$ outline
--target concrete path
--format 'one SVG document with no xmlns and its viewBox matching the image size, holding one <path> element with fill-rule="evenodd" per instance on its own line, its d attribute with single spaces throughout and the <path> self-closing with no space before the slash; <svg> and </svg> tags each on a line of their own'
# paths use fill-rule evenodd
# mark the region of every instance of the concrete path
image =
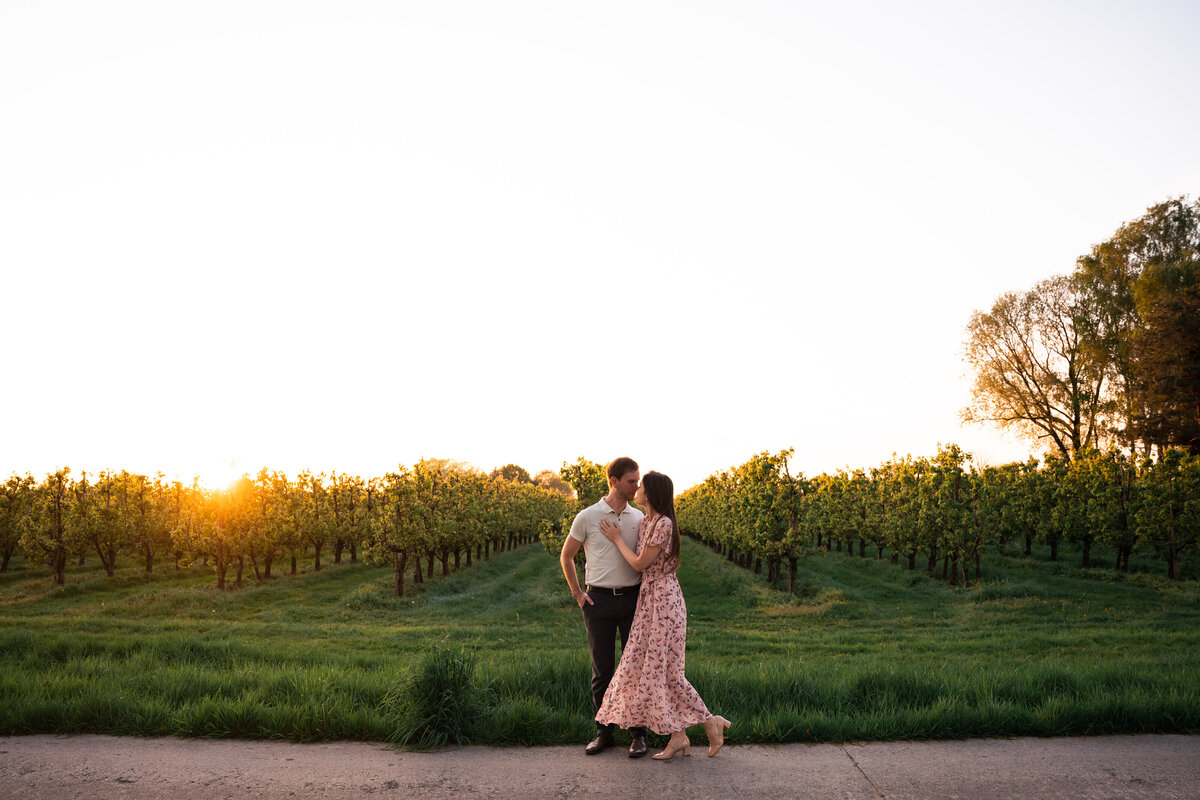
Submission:
<svg viewBox="0 0 1200 800">
<path fill-rule="evenodd" d="M 269 742 L 121 738 L 89 735 L 72 737 L 38 736 L 0 738 L 0 798 L 39 800 L 140 798 L 170 800 L 369 798 L 439 800 L 443 798 L 656 798 L 727 797 L 739 800 L 790 798 L 1053 799 L 1143 798 L 1193 800 L 1200 797 L 1200 737 L 1171 735 L 1076 738 L 727 747 L 711 761 L 698 746 L 691 758 L 669 761 L 631 760 L 618 748 L 590 758 L 578 747 L 499 749 L 463 746 L 430 753 L 399 752 L 374 744 L 344 743 L 300 745 Z"/>
</svg>

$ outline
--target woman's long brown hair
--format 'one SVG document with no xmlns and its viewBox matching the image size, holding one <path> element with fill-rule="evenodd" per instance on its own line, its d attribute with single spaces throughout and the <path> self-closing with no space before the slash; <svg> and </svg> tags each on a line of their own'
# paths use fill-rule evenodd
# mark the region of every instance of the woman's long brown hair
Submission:
<svg viewBox="0 0 1200 800">
<path fill-rule="evenodd" d="M 673 556 L 675 560 L 673 572 L 678 569 L 680 561 L 680 535 L 675 513 L 673 483 L 671 479 L 664 474 L 655 471 L 651 471 L 642 476 L 642 486 L 651 509 L 660 515 L 669 518 L 672 523 L 672 541 L 669 556 Z"/>
</svg>

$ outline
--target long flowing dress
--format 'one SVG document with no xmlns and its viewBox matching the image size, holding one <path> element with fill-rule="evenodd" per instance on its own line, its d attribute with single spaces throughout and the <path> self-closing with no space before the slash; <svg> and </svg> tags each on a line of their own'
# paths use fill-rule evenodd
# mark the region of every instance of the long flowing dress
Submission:
<svg viewBox="0 0 1200 800">
<path fill-rule="evenodd" d="M 643 725 L 660 734 L 668 734 L 711 719 L 712 715 L 684 675 L 687 615 L 685 602 L 674 570 L 678 562 L 677 556 L 666 556 L 672 545 L 672 520 L 661 515 L 649 526 L 645 518 L 639 525 L 638 553 L 649 544 L 662 547 L 660 554 L 643 572 L 638 601 L 628 640 L 595 720 L 603 724 L 615 723 L 624 728 Z"/>
</svg>

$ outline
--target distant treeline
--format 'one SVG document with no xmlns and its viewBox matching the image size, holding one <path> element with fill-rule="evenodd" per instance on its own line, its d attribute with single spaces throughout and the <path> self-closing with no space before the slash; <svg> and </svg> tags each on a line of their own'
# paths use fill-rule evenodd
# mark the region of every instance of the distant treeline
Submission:
<svg viewBox="0 0 1200 800">
<path fill-rule="evenodd" d="M 214 568 L 217 588 L 226 589 L 229 570 L 240 587 L 247 562 L 258 581 L 270 579 L 275 562 L 286 559 L 295 575 L 298 558 L 311 553 L 315 570 L 321 570 L 324 552 L 331 550 L 336 564 L 347 551 L 352 562 L 362 557 L 395 568 L 395 594 L 403 594 L 406 569 L 410 566 L 415 583 L 431 576 L 438 560 L 444 575 L 473 560 L 537 538 L 544 523 L 555 525 L 574 504 L 564 493 L 534 483 L 523 469 L 510 465 L 486 475 L 446 461 L 426 460 L 379 477 L 303 472 L 293 480 L 281 473 L 263 469 L 254 479 L 244 477 L 222 491 L 122 471 L 72 477 L 69 468 L 60 469 L 39 482 L 29 475 L 13 475 L 0 488 L 0 572 L 20 547 L 30 563 L 49 566 L 54 584 L 64 584 L 67 564 L 95 553 L 111 577 L 120 557 L 139 558 L 151 572 L 156 559 L 167 558 L 176 568 L 200 561 Z"/>
<path fill-rule="evenodd" d="M 879 559 L 888 551 L 891 562 L 915 569 L 918 555 L 927 558 L 927 570 L 954 585 L 966 586 L 981 577 L 983 558 L 988 551 L 1018 542 L 1028 556 L 1035 541 L 1049 546 L 1051 559 L 1057 559 L 1059 543 L 1070 542 L 1082 551 L 1082 567 L 1090 567 L 1095 545 L 1112 549 L 1116 571 L 1128 571 L 1130 556 L 1136 552 L 1152 553 L 1161 560 L 1169 578 L 1178 579 L 1181 556 L 1195 548 L 1200 538 L 1200 458 L 1179 447 L 1165 450 L 1161 458 L 1131 457 L 1117 450 L 1083 450 L 1070 460 L 1053 453 L 1042 460 L 979 468 L 968 466 L 968 456 L 956 445 L 942 446 L 935 457 L 894 459 L 872 469 L 843 470 L 810 478 L 788 473 L 787 460 L 793 451 L 760 454 L 732 470 L 713 475 L 677 498 L 677 513 L 681 529 L 743 565 L 759 571 L 765 561 L 770 582 L 780 582 L 783 565 L 788 565 L 787 586 L 793 589 L 798 559 L 820 550 L 844 551 L 865 558 L 869 547 Z"/>
</svg>

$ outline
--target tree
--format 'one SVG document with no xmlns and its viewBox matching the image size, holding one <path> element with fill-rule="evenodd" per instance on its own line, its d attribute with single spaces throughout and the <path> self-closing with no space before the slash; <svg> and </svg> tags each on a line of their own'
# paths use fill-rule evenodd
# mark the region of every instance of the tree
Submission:
<svg viewBox="0 0 1200 800">
<path fill-rule="evenodd" d="M 446 458 L 421 458 L 420 463 L 424 464 L 430 469 L 435 469 L 444 473 L 463 473 L 482 474 L 482 470 L 467 462 L 457 461 Z"/>
<path fill-rule="evenodd" d="M 262 524 L 254 482 L 246 475 L 234 481 L 229 488 L 216 494 L 214 498 L 217 526 L 223 542 L 227 545 L 228 564 L 236 563 L 235 585 L 239 588 L 243 585 L 244 562 L 252 542 L 257 538 Z"/>
<path fill-rule="evenodd" d="M 594 504 L 607 494 L 609 490 L 608 480 L 605 466 L 588 460 L 581 456 L 574 463 L 569 465 L 564 462 L 559 472 L 560 477 L 573 488 L 578 508 L 582 509 Z"/>
<path fill-rule="evenodd" d="M 942 578 L 948 578 L 951 586 L 957 586 L 960 577 L 967 586 L 966 557 L 977 555 L 980 542 L 974 540 L 971 519 L 971 493 L 966 485 L 964 465 L 970 456 L 954 444 L 938 445 L 938 453 L 930 462 L 930 468 L 922 488 L 922 519 L 937 549 L 944 556 Z"/>
<path fill-rule="evenodd" d="M 1066 541 L 1080 545 L 1082 550 L 1081 568 L 1091 568 L 1091 549 L 1095 540 L 1094 511 L 1090 507 L 1092 496 L 1090 478 L 1092 463 L 1097 457 L 1097 450 L 1087 450 L 1077 454 L 1076 458 L 1064 466 L 1059 478 L 1056 507 L 1058 528 Z"/>
<path fill-rule="evenodd" d="M 1070 277 L 1060 276 L 1040 282 L 1031 292 L 1002 294 L 989 312 L 974 312 L 969 324 L 966 357 L 976 374 L 971 404 L 961 413 L 965 422 L 991 422 L 1043 442 L 1048 439 L 1065 458 L 1097 444 L 1111 406 L 1104 399 L 1105 382 L 1111 369 L 1109 362 L 1088 343 L 1081 320 L 1091 316 L 1090 299 Z"/>
<path fill-rule="evenodd" d="M 1147 264 L 1135 286 L 1135 298 L 1142 325 L 1134 331 L 1132 352 L 1143 414 L 1132 420 L 1132 427 L 1142 440 L 1162 448 L 1175 446 L 1187 448 L 1193 455 L 1200 455 L 1200 258 L 1194 243 L 1191 252 L 1184 257 Z"/>
<path fill-rule="evenodd" d="M 774 456 L 768 451 L 756 455 L 735 470 L 735 482 L 740 491 L 736 501 L 737 514 L 734 518 L 748 549 L 755 554 L 755 573 L 761 571 L 761 557 L 766 557 L 768 564 L 768 580 L 773 584 L 778 580 L 781 559 L 785 556 L 790 523 L 794 520 L 794 507 L 792 503 L 794 488 L 787 473 L 787 460 L 794 450 L 786 449 Z"/>
<path fill-rule="evenodd" d="M 915 558 L 915 550 L 910 552 L 906 548 L 908 536 L 906 531 L 908 516 L 907 509 L 909 494 L 906 490 L 905 477 L 911 465 L 911 455 L 901 461 L 893 453 L 893 459 L 872 470 L 872 481 L 877 487 L 877 497 L 880 508 L 880 536 L 881 546 L 891 550 L 891 563 L 898 564 L 901 553 Z M 909 569 L 914 568 L 910 560 Z"/>
<path fill-rule="evenodd" d="M 1042 520 L 1041 500 L 1045 492 L 1043 488 L 1047 478 L 1039 470 L 1039 464 L 1037 458 L 1031 457 L 1024 462 L 1015 466 L 1015 473 L 1012 477 L 1012 489 L 1009 494 L 1010 515 L 1014 529 L 1023 540 L 1023 555 L 1031 558 L 1033 541 L 1038 537 Z"/>
<path fill-rule="evenodd" d="M 1147 454 L 1151 447 L 1185 446 L 1194 454 L 1200 452 L 1200 199 L 1190 204 L 1182 196 L 1150 207 L 1142 218 L 1123 224 L 1110 239 L 1093 247 L 1090 253 L 1077 259 L 1075 279 L 1088 298 L 1089 316 L 1084 319 L 1085 331 L 1093 349 L 1111 364 L 1113 402 L 1121 414 L 1120 440 L 1132 450 L 1139 442 Z"/>
<path fill-rule="evenodd" d="M 36 483 L 31 474 L 19 476 L 14 473 L 4 484 L 0 485 L 0 572 L 7 572 L 10 559 L 18 547 L 22 533 L 30 524 L 30 518 L 33 508 L 33 495 Z"/>
<path fill-rule="evenodd" d="M 69 477 L 70 468 L 64 467 L 51 474 L 36 488 L 33 497 L 33 506 L 28 525 L 22 533 L 20 543 L 31 563 L 48 565 L 51 569 L 53 584 L 57 586 L 65 584 L 65 568 L 68 557 L 77 554 L 81 548 L 79 528 L 71 518 L 72 483 Z"/>
<path fill-rule="evenodd" d="M 975 535 L 980 542 L 992 543 L 1001 549 L 1020 531 L 1019 507 L 1015 500 L 1014 491 L 1022 465 L 1017 462 L 1000 466 L 986 466 L 971 473 L 972 505 L 972 519 L 975 526 Z M 980 579 L 980 558 L 977 550 L 975 559 L 976 579 Z"/>
<path fill-rule="evenodd" d="M 1169 579 L 1180 580 L 1179 564 L 1182 553 L 1200 544 L 1200 457 L 1193 456 L 1178 447 L 1165 450 L 1163 458 L 1154 464 L 1147 459 L 1143 464 L 1135 516 L 1137 533 L 1140 540 L 1148 543 L 1166 559 Z"/>
<path fill-rule="evenodd" d="M 1143 279 L 1138 289 L 1146 288 L 1145 294 L 1155 293 L 1158 298 L 1143 301 L 1145 326 L 1135 338 L 1135 351 L 1145 413 L 1133 419 L 1133 428 L 1144 442 L 1163 448 L 1175 446 L 1185 447 L 1193 454 L 1200 455 L 1200 282 L 1165 290 L 1159 285 L 1148 289 L 1151 281 Z M 1189 276 L 1188 280 L 1195 281 L 1197 276 Z"/>
<path fill-rule="evenodd" d="M 1134 503 L 1136 470 L 1135 464 L 1123 453 L 1113 448 L 1088 460 L 1089 521 L 1098 541 L 1112 547 L 1116 552 L 1115 570 L 1127 572 L 1129 559 L 1136 543 L 1136 534 L 1131 516 Z"/>
<path fill-rule="evenodd" d="M 290 532 L 288 484 L 285 475 L 262 468 L 249 488 L 253 499 L 253 521 L 246 543 L 246 553 L 249 557 L 256 580 L 260 582 L 270 580 L 273 561 L 285 554 Z"/>
<path fill-rule="evenodd" d="M 306 549 L 307 492 L 298 479 L 296 483 L 290 483 L 282 473 L 273 473 L 273 492 L 281 498 L 280 509 L 282 519 L 281 544 L 290 559 L 290 575 L 296 575 L 298 571 L 298 555 Z"/>
<path fill-rule="evenodd" d="M 408 469 L 400 467 L 395 471 L 385 475 L 378 491 L 379 496 L 368 526 L 368 537 L 366 543 L 366 556 L 376 563 L 390 563 L 394 569 L 394 596 L 401 597 L 404 593 L 404 574 L 409 556 L 416 553 L 426 526 L 425 508 L 419 503 L 415 484 Z M 418 562 L 416 575 L 420 575 Z"/>
<path fill-rule="evenodd" d="M 206 564 L 210 558 L 217 577 L 217 589 L 224 589 L 226 572 L 230 559 L 233 544 L 217 521 L 217 499 L 214 494 L 203 489 L 197 479 L 188 487 L 179 486 L 175 499 L 178 508 L 176 525 L 171 532 L 173 548 L 178 552 L 190 553 L 192 558 L 204 557 Z"/>
<path fill-rule="evenodd" d="M 837 530 L 836 497 L 836 477 L 823 472 L 812 480 L 812 493 L 811 500 L 805 507 L 803 517 L 803 526 L 814 536 L 816 548 L 820 550 L 823 546 L 826 551 L 832 550 L 832 542 Z"/>
<path fill-rule="evenodd" d="M 452 499 L 449 487 L 449 477 L 455 473 L 446 460 L 423 459 L 413 466 L 411 474 L 417 493 L 417 500 L 425 510 L 424 526 L 419 535 L 419 548 L 415 553 L 415 582 L 422 582 L 420 555 L 424 555 L 426 559 L 425 579 L 432 579 L 436 555 L 452 521 Z"/>
<path fill-rule="evenodd" d="M 915 570 L 916 558 L 924 543 L 925 528 L 921 525 L 921 487 L 929 470 L 929 463 L 927 458 L 917 458 L 907 455 L 902 461 L 893 458 L 889 494 L 892 499 L 888 526 L 890 545 L 906 558 L 906 565 L 909 570 Z"/>
<path fill-rule="evenodd" d="M 523 483 L 534 483 L 534 479 L 530 475 L 528 471 L 516 464 L 509 464 L 495 469 L 487 476 L 491 479 L 502 478 L 509 481 Z"/>
<path fill-rule="evenodd" d="M 459 569 L 461 552 L 471 547 L 476 537 L 482 533 L 481 519 L 484 509 L 486 477 L 475 473 L 452 473 L 446 476 L 445 493 L 445 504 L 442 511 L 444 518 L 440 539 L 437 545 L 438 555 L 442 565 L 442 576 L 450 575 L 449 560 L 452 555 L 455 560 L 454 571 Z"/>
<path fill-rule="evenodd" d="M 74 486 L 76 517 L 80 525 L 82 537 L 96 552 L 109 577 L 113 577 L 117 555 L 130 544 L 130 533 L 125 482 L 119 476 L 106 472 L 101 472 L 94 486 L 89 486 L 85 472 Z"/>
<path fill-rule="evenodd" d="M 314 571 L 320 572 L 321 567 L 321 556 L 324 546 L 332 535 L 333 525 L 328 503 L 328 491 L 324 485 L 326 476 L 323 472 L 314 476 L 310 471 L 304 471 L 298 476 L 297 483 L 302 492 L 303 504 L 300 513 L 302 528 L 305 539 L 314 546 Z"/>
<path fill-rule="evenodd" d="M 176 532 L 179 528 L 183 520 L 187 490 L 181 481 L 175 480 L 168 486 L 164 486 L 160 494 L 160 513 L 174 559 L 175 569 L 181 569 L 185 561 L 190 559 L 190 554 L 187 548 L 185 539 L 176 536 Z"/>
<path fill-rule="evenodd" d="M 1037 494 L 1034 506 L 1037 517 L 1037 528 L 1040 540 L 1050 547 L 1050 561 L 1058 561 L 1058 551 L 1069 516 L 1069 510 L 1062 507 L 1064 497 L 1061 487 L 1065 484 L 1070 462 L 1064 457 L 1055 453 L 1047 453 L 1043 466 L 1039 473 L 1039 479 L 1034 487 Z"/>
<path fill-rule="evenodd" d="M 573 499 L 574 493 L 572 487 L 559 476 L 555 471 L 548 470 L 543 470 L 533 477 L 533 482 L 538 486 L 544 489 L 555 492 L 569 499 Z"/>
<path fill-rule="evenodd" d="M 365 482 L 361 477 L 333 472 L 330 477 L 329 494 L 329 508 L 332 514 L 334 534 L 334 564 L 341 563 L 342 550 L 349 549 L 352 563 L 358 560 L 358 545 L 362 538 L 364 521 Z"/>
<path fill-rule="evenodd" d="M 125 485 L 125 491 L 128 499 L 127 514 L 131 542 L 143 558 L 146 572 L 152 572 L 154 556 L 161 550 L 169 547 L 170 535 L 163 503 L 163 493 L 162 474 L 158 474 L 153 482 L 145 475 L 131 474 L 123 470 L 119 478 Z"/>
</svg>

